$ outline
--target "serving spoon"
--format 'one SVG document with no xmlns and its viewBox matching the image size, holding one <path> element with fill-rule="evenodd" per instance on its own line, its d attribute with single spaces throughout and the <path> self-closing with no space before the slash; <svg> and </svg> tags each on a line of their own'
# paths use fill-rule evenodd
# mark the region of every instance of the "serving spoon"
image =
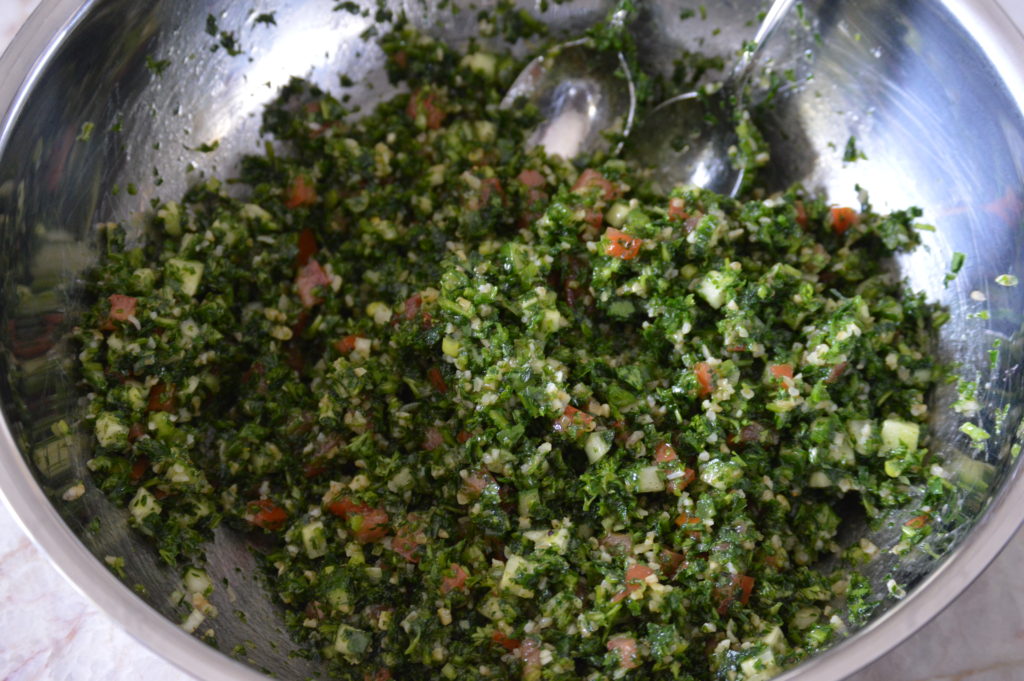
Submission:
<svg viewBox="0 0 1024 681">
<path fill-rule="evenodd" d="M 625 154 L 651 170 L 651 179 L 665 190 L 676 184 L 691 184 L 733 197 L 739 191 L 745 170 L 733 165 L 730 153 L 739 143 L 732 113 L 741 106 L 746 86 L 754 71 L 757 54 L 797 0 L 774 0 L 754 37 L 724 81 L 714 91 L 681 93 L 657 105 L 634 127 L 636 100 L 632 75 L 623 54 L 594 49 L 586 39 L 561 44 L 532 60 L 514 81 L 501 104 L 509 107 L 522 98 L 537 105 L 543 121 L 526 142 L 528 147 L 543 145 L 548 153 L 570 158 L 611 147 L 606 131 L 617 131 L 625 142 Z M 621 140 L 611 152 L 616 154 L 622 146 Z"/>
</svg>

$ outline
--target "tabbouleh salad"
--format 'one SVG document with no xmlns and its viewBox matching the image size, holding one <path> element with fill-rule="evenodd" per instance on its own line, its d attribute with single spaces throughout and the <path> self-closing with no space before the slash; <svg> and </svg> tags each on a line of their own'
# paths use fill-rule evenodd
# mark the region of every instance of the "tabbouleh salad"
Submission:
<svg viewBox="0 0 1024 681">
<path fill-rule="evenodd" d="M 908 545 L 929 531 L 930 512 L 945 483 L 926 462 L 926 392 L 939 379 L 928 349 L 941 313 L 882 267 L 886 256 L 915 246 L 914 210 L 878 216 L 868 206 L 834 207 L 798 187 L 762 200 L 735 200 L 687 186 L 656 195 L 637 169 L 613 158 L 581 168 L 522 145 L 537 112 L 497 106 L 519 62 L 472 47 L 465 55 L 403 27 L 382 38 L 392 78 L 408 90 L 358 118 L 338 98 L 294 79 L 264 114 L 265 131 L 286 148 L 243 160 L 244 200 L 212 178 L 157 208 L 144 245 L 132 246 L 119 225 L 104 226 L 105 255 L 90 284 L 94 302 L 77 331 L 96 453 L 89 465 L 99 486 L 126 509 L 168 563 L 185 566 L 195 609 L 185 625 L 192 630 L 208 611 L 202 545 L 218 523 L 274 538 L 261 543 L 269 587 L 287 607 L 291 628 L 338 679 L 765 679 L 833 641 L 871 614 L 870 587 L 855 568 L 879 550 L 866 540 L 839 547 L 837 505 L 854 498 L 870 520 L 889 508 L 910 506 L 903 531 Z M 824 572 L 819 561 L 839 556 L 841 567 Z"/>
</svg>

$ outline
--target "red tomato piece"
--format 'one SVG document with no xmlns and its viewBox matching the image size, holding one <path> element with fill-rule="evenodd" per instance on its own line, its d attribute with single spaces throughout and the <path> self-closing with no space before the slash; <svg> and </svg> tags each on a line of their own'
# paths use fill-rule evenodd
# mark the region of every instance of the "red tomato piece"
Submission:
<svg viewBox="0 0 1024 681">
<path fill-rule="evenodd" d="M 825 379 L 827 383 L 835 383 L 842 375 L 845 371 L 848 365 L 848 362 L 841 362 L 833 366 L 828 377 Z"/>
<path fill-rule="evenodd" d="M 296 283 L 300 299 L 304 307 L 310 308 L 322 302 L 323 298 L 319 297 L 314 291 L 319 287 L 327 287 L 331 282 L 330 278 L 315 258 L 310 258 L 306 264 L 300 268 L 297 276 Z"/>
<path fill-rule="evenodd" d="M 665 463 L 677 460 L 677 454 L 673 447 L 669 444 L 664 442 L 658 444 L 655 450 L 654 458 L 656 462 Z"/>
<path fill-rule="evenodd" d="M 468 574 L 459 564 L 453 563 L 450 566 L 450 570 L 454 575 L 443 577 L 440 588 L 443 595 L 455 590 L 467 591 L 466 584 L 468 578 Z"/>
<path fill-rule="evenodd" d="M 644 240 L 632 236 L 613 227 L 609 227 L 605 230 L 604 237 L 609 241 L 604 248 L 604 253 L 610 256 L 617 257 L 623 260 L 631 260 L 637 258 Z"/>
<path fill-rule="evenodd" d="M 798 200 L 794 202 L 794 207 L 796 214 L 795 221 L 802 229 L 806 229 L 808 226 L 808 218 L 805 207 L 803 202 Z"/>
<path fill-rule="evenodd" d="M 662 549 L 658 557 L 658 563 L 666 577 L 672 578 L 679 569 L 687 567 L 687 562 L 684 554 L 667 549 Z"/>
<path fill-rule="evenodd" d="M 592 431 L 595 426 L 593 416 L 570 405 L 564 408 L 563 415 L 554 420 L 553 427 L 554 432 L 564 432 L 572 434 L 571 428 L 580 431 Z"/>
<path fill-rule="evenodd" d="M 610 553 L 624 555 L 629 553 L 632 549 L 632 541 L 630 535 L 618 533 L 611 533 L 600 539 L 600 544 Z"/>
<path fill-rule="evenodd" d="M 705 362 L 698 362 L 694 368 L 699 387 L 698 394 L 701 397 L 705 397 L 711 394 L 714 389 L 714 385 L 711 368 L 709 364 Z"/>
<path fill-rule="evenodd" d="M 674 522 L 677 526 L 684 527 L 682 526 L 702 524 L 700 517 L 693 516 L 684 511 L 677 516 Z"/>
<path fill-rule="evenodd" d="M 427 372 L 427 379 L 436 390 L 442 394 L 447 393 L 448 387 L 440 370 L 436 367 L 432 367 Z"/>
<path fill-rule="evenodd" d="M 793 378 L 793 368 L 791 364 L 775 364 L 769 365 L 769 369 L 772 375 L 776 378 L 781 378 L 785 377 L 789 378 Z"/>
<path fill-rule="evenodd" d="M 415 319 L 419 315 L 422 304 L 422 294 L 416 293 L 405 300 L 402 318 L 407 321 Z"/>
<path fill-rule="evenodd" d="M 166 383 L 161 382 L 152 386 L 149 393 L 147 409 L 152 412 L 158 411 L 171 412 L 177 409 L 174 386 Z"/>
<path fill-rule="evenodd" d="M 420 89 L 411 94 L 405 113 L 415 122 L 422 121 L 426 128 L 433 130 L 440 128 L 446 114 L 441 104 L 440 99 L 437 93 Z"/>
<path fill-rule="evenodd" d="M 531 169 L 523 169 L 516 178 L 520 183 L 529 188 L 538 188 L 542 187 L 547 183 L 544 177 L 539 171 Z"/>
<path fill-rule="evenodd" d="M 436 427 L 428 427 L 424 432 L 424 439 L 422 445 L 423 449 L 427 451 L 432 451 L 444 444 L 444 439 L 442 434 Z"/>
<path fill-rule="evenodd" d="M 686 211 L 685 202 L 682 198 L 677 197 L 669 198 L 667 213 L 669 220 L 674 221 L 683 221 L 689 217 L 689 213 Z"/>
<path fill-rule="evenodd" d="M 392 539 L 391 546 L 391 550 L 405 558 L 407 561 L 415 563 L 418 562 L 417 552 L 423 544 L 414 535 L 407 530 L 402 530 Z"/>
<path fill-rule="evenodd" d="M 353 335 L 348 335 L 333 344 L 340 354 L 348 354 L 355 350 L 357 340 L 364 337 L 358 334 Z"/>
<path fill-rule="evenodd" d="M 859 218 L 857 214 L 852 208 L 846 207 L 832 207 L 830 210 L 832 227 L 835 232 L 840 235 L 844 233 L 856 224 Z"/>
<path fill-rule="evenodd" d="M 254 525 L 264 529 L 273 531 L 281 528 L 288 519 L 288 515 L 286 511 L 270 499 L 261 499 L 250 502 L 247 506 L 247 511 L 244 517 L 247 521 Z"/>
<path fill-rule="evenodd" d="M 588 168 L 582 172 L 572 187 L 572 191 L 578 193 L 586 193 L 595 188 L 601 190 L 601 197 L 606 201 L 610 201 L 618 197 L 621 193 L 620 189 L 612 182 L 606 178 L 598 171 Z"/>
<path fill-rule="evenodd" d="M 127 321 L 135 315 L 137 307 L 137 298 L 130 296 L 118 294 L 113 294 L 109 296 L 110 310 L 108 314 L 108 318 L 111 322 L 118 321 L 120 322 Z"/>
<path fill-rule="evenodd" d="M 286 208 L 293 209 L 314 203 L 317 199 L 317 195 L 315 187 L 311 180 L 304 175 L 300 174 L 293 179 L 286 193 L 284 204 Z"/>
<path fill-rule="evenodd" d="M 500 631 L 495 631 L 492 636 L 492 641 L 502 647 L 511 652 L 519 648 L 522 643 L 520 640 L 511 638 Z"/>
<path fill-rule="evenodd" d="M 311 256 L 315 254 L 318 250 L 318 246 L 315 235 L 312 229 L 308 228 L 304 228 L 298 235 L 298 251 L 296 259 L 296 265 L 301 267 L 307 264 Z"/>
<path fill-rule="evenodd" d="M 675 494 L 679 494 L 686 489 L 686 487 L 696 479 L 696 472 L 690 468 L 684 468 L 682 476 L 667 480 L 666 485 L 666 490 L 670 493 Z"/>
<path fill-rule="evenodd" d="M 645 565 L 639 564 L 628 567 L 625 574 L 625 589 L 617 594 L 612 598 L 612 602 L 618 602 L 639 589 L 644 585 L 646 578 L 656 573 L 652 569 Z"/>
<path fill-rule="evenodd" d="M 617 654 L 619 658 L 620 669 L 630 669 L 635 668 L 640 665 L 637 660 L 638 654 L 637 644 L 635 638 L 627 636 L 616 636 L 609 639 L 607 643 L 607 649 Z"/>
</svg>

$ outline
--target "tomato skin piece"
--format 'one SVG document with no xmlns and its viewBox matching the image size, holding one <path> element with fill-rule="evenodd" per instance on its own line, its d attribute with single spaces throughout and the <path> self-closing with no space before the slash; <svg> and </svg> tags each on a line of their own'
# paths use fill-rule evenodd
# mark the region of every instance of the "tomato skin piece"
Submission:
<svg viewBox="0 0 1024 681">
<path fill-rule="evenodd" d="M 440 588 L 442 594 L 447 594 L 454 590 L 459 590 L 464 592 L 468 591 L 466 584 L 468 577 L 468 573 L 458 564 L 452 563 L 449 568 L 454 574 L 450 577 L 443 577 Z"/>
<path fill-rule="evenodd" d="M 423 123 L 427 129 L 436 130 L 442 126 L 446 113 L 439 103 L 440 98 L 438 94 L 432 91 L 419 89 L 411 93 L 406 109 L 407 116 L 417 123 L 421 114 Z"/>
<path fill-rule="evenodd" d="M 609 639 L 607 643 L 607 650 L 614 652 L 619 656 L 620 669 L 632 669 L 639 666 L 637 659 L 638 653 L 637 644 L 635 638 L 627 636 L 616 636 Z"/>
<path fill-rule="evenodd" d="M 730 586 L 725 590 L 725 594 L 716 611 L 721 615 L 725 615 L 729 608 L 737 599 L 743 606 L 748 604 L 755 585 L 755 578 L 744 575 L 733 575 Z"/>
<path fill-rule="evenodd" d="M 570 433 L 572 428 L 576 428 L 580 431 L 591 431 L 595 428 L 594 417 L 589 414 L 568 404 L 563 411 L 563 415 L 554 420 L 553 427 L 554 432 L 561 432 Z"/>
<path fill-rule="evenodd" d="M 655 574 L 654 570 L 643 564 L 635 564 L 626 569 L 625 578 L 626 585 L 624 590 L 615 595 L 612 599 L 613 603 L 619 602 L 643 586 L 647 577 Z"/>
<path fill-rule="evenodd" d="M 694 370 L 698 383 L 698 396 L 703 397 L 711 395 L 714 389 L 714 384 L 711 369 L 709 364 L 705 362 L 699 362 L 694 366 Z"/>
<path fill-rule="evenodd" d="M 677 516 L 674 521 L 676 525 L 682 527 L 686 525 L 693 525 L 702 523 L 702 521 L 699 517 L 690 515 L 684 511 Z"/>
<path fill-rule="evenodd" d="M 348 335 L 337 341 L 334 344 L 335 349 L 341 354 L 346 355 L 351 353 L 355 349 L 357 340 L 364 337 L 355 333 L 354 335 Z"/>
<path fill-rule="evenodd" d="M 313 229 L 305 228 L 299 233 L 297 241 L 298 252 L 296 258 L 296 266 L 301 267 L 307 264 L 311 256 L 315 254 L 319 249 Z"/>
<path fill-rule="evenodd" d="M 687 567 L 687 561 L 684 554 L 667 549 L 662 549 L 658 556 L 658 563 L 666 577 L 670 578 L 675 575 L 679 569 Z"/>
<path fill-rule="evenodd" d="M 928 514 L 922 514 L 912 518 L 903 524 L 910 529 L 920 529 L 926 526 L 930 518 Z"/>
<path fill-rule="evenodd" d="M 520 640 L 509 637 L 500 631 L 495 631 L 492 635 L 491 640 L 495 643 L 504 648 L 510 652 L 517 650 L 522 644 Z"/>
<path fill-rule="evenodd" d="M 176 411 L 177 407 L 175 396 L 175 386 L 161 382 L 152 386 L 149 394 L 147 407 L 148 411 L 153 412 L 161 411 L 164 412 L 172 412 Z"/>
<path fill-rule="evenodd" d="M 604 237 L 608 240 L 608 244 L 604 248 L 604 253 L 610 256 L 619 258 L 627 261 L 635 259 L 639 254 L 644 240 L 632 236 L 613 227 L 609 227 L 605 230 Z"/>
<path fill-rule="evenodd" d="M 686 220 L 690 216 L 686 209 L 684 200 L 678 197 L 674 197 L 669 199 L 667 210 L 668 220 L 681 222 Z"/>
<path fill-rule="evenodd" d="M 600 189 L 602 198 L 607 202 L 616 198 L 621 194 L 621 190 L 612 182 L 606 178 L 599 172 L 588 167 L 580 175 L 571 190 L 575 193 L 586 193 L 595 188 Z"/>
<path fill-rule="evenodd" d="M 793 366 L 790 364 L 774 364 L 769 366 L 770 373 L 776 378 L 793 378 Z"/>
<path fill-rule="evenodd" d="M 314 288 L 330 286 L 331 279 L 315 258 L 310 258 L 306 264 L 299 269 L 296 280 L 296 284 L 302 305 L 307 308 L 311 308 L 324 301 L 321 297 L 314 293 Z"/>
<path fill-rule="evenodd" d="M 666 481 L 666 491 L 673 494 L 679 494 L 686 489 L 686 487 L 696 479 L 696 471 L 691 468 L 684 468 L 682 477 L 673 478 Z"/>
<path fill-rule="evenodd" d="M 108 299 L 110 303 L 110 310 L 108 314 L 108 320 L 111 322 L 121 322 L 128 321 L 135 315 L 137 307 L 137 298 L 130 296 L 119 294 L 111 294 Z"/>
<path fill-rule="evenodd" d="M 436 390 L 441 393 L 444 394 L 448 392 L 448 387 L 440 370 L 436 367 L 432 367 L 427 372 L 427 379 Z"/>
<path fill-rule="evenodd" d="M 662 442 L 656 446 L 654 457 L 655 461 L 659 463 L 665 463 L 677 460 L 678 458 L 676 451 L 670 444 Z"/>
<path fill-rule="evenodd" d="M 805 230 L 807 229 L 809 222 L 807 213 L 803 202 L 798 200 L 794 202 L 795 216 L 795 221 L 799 227 Z"/>
<path fill-rule="evenodd" d="M 544 177 L 539 171 L 531 169 L 524 169 L 517 175 L 517 180 L 526 187 L 533 189 L 542 187 L 547 183 Z"/>
<path fill-rule="evenodd" d="M 381 509 L 357 502 L 347 497 L 343 497 L 328 504 L 326 508 L 329 512 L 346 520 L 357 542 L 362 543 L 373 543 L 379 541 L 387 534 L 389 517 L 388 513 Z"/>
<path fill-rule="evenodd" d="M 252 500 L 247 506 L 247 511 L 244 517 L 247 521 L 256 526 L 270 531 L 274 531 L 280 529 L 288 519 L 288 513 L 274 502 L 269 499 Z"/>
<path fill-rule="evenodd" d="M 831 207 L 830 213 L 832 228 L 837 235 L 841 235 L 856 224 L 859 218 L 858 214 L 852 208 L 846 207 Z"/>
<path fill-rule="evenodd" d="M 315 185 L 305 175 L 299 174 L 293 180 L 286 193 L 284 204 L 286 208 L 293 209 L 303 206 L 310 205 L 316 202 L 317 196 Z"/>
</svg>

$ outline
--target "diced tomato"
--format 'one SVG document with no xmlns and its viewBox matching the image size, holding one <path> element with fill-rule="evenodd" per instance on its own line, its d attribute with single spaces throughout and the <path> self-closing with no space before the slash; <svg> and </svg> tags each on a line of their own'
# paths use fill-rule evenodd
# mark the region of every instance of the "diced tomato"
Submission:
<svg viewBox="0 0 1024 681">
<path fill-rule="evenodd" d="M 247 506 L 247 511 L 244 517 L 247 521 L 254 525 L 264 529 L 273 531 L 281 528 L 288 519 L 288 515 L 286 511 L 270 499 L 262 499 L 251 501 Z"/>
<path fill-rule="evenodd" d="M 427 379 L 436 390 L 442 394 L 447 393 L 448 387 L 440 370 L 435 367 L 433 367 L 427 370 Z"/>
<path fill-rule="evenodd" d="M 473 437 L 473 434 L 468 431 L 464 430 L 460 430 L 456 437 L 457 441 L 461 444 L 463 444 Z"/>
<path fill-rule="evenodd" d="M 407 67 L 408 61 L 408 57 L 407 53 L 403 50 L 399 50 L 390 56 L 391 61 L 392 61 L 399 67 L 403 69 Z"/>
<path fill-rule="evenodd" d="M 492 636 L 492 641 L 502 647 L 511 652 L 519 648 L 522 643 L 520 640 L 511 638 L 500 631 L 495 631 Z"/>
<path fill-rule="evenodd" d="M 432 451 L 444 444 L 444 439 L 442 434 L 436 427 L 428 427 L 424 432 L 424 439 L 422 443 L 422 448 L 427 451 Z"/>
<path fill-rule="evenodd" d="M 696 479 L 696 473 L 694 469 L 686 468 L 682 471 L 682 476 L 669 479 L 666 482 L 666 491 L 673 494 L 679 494 L 686 489 L 686 487 Z"/>
<path fill-rule="evenodd" d="M 108 315 L 108 319 L 112 322 L 117 321 L 121 322 L 127 321 L 135 315 L 137 306 L 137 298 L 130 296 L 118 294 L 113 294 L 109 296 L 110 308 Z"/>
<path fill-rule="evenodd" d="M 152 386 L 149 393 L 147 407 L 150 412 L 160 411 L 167 412 L 174 412 L 177 408 L 174 386 L 163 382 L 161 382 Z"/>
<path fill-rule="evenodd" d="M 852 208 L 846 207 L 832 207 L 830 211 L 832 227 L 835 232 L 840 235 L 855 225 L 859 219 L 857 214 Z"/>
<path fill-rule="evenodd" d="M 478 498 L 489 485 L 496 484 L 495 478 L 489 472 L 481 470 L 482 471 L 471 472 L 466 475 L 463 480 L 463 486 L 468 496 L 472 499 Z"/>
<path fill-rule="evenodd" d="M 835 383 L 842 375 L 845 371 L 848 365 L 848 362 L 838 362 L 831 370 L 829 376 L 825 379 L 827 383 Z"/>
<path fill-rule="evenodd" d="M 307 264 L 311 256 L 315 254 L 318 250 L 318 246 L 315 235 L 312 229 L 308 228 L 304 228 L 298 235 L 298 252 L 296 258 L 296 266 L 301 267 Z"/>
<path fill-rule="evenodd" d="M 359 515 L 350 516 L 348 520 L 350 527 L 357 542 L 362 543 L 372 543 L 381 540 L 388 532 L 387 523 L 389 519 L 387 512 L 381 509 L 372 508 Z"/>
<path fill-rule="evenodd" d="M 547 183 L 544 177 L 539 171 L 531 169 L 523 169 L 516 178 L 520 183 L 529 188 L 538 188 L 542 187 Z"/>
<path fill-rule="evenodd" d="M 621 193 L 620 189 L 612 182 L 606 178 L 598 171 L 588 168 L 583 171 L 576 182 L 572 187 L 572 191 L 578 193 L 585 193 L 594 188 L 600 189 L 602 197 L 606 202 L 618 197 Z"/>
<path fill-rule="evenodd" d="M 794 206 L 796 214 L 795 220 L 798 226 L 805 230 L 808 226 L 808 218 L 804 204 L 802 201 L 798 200 L 794 202 Z"/>
<path fill-rule="evenodd" d="M 922 514 L 912 518 L 904 523 L 905 526 L 914 529 L 921 529 L 927 524 L 930 519 L 929 514 Z"/>
<path fill-rule="evenodd" d="M 348 354 L 355 350 L 357 340 L 364 337 L 358 333 L 353 335 L 348 335 L 337 341 L 334 344 L 335 349 L 337 349 L 340 354 Z"/>
<path fill-rule="evenodd" d="M 600 545 L 606 549 L 609 553 L 622 555 L 629 554 L 632 549 L 632 541 L 630 535 L 618 533 L 611 533 L 600 539 Z"/>
<path fill-rule="evenodd" d="M 689 217 L 689 213 L 686 211 L 684 199 L 677 197 L 669 198 L 667 213 L 669 220 L 674 221 L 683 221 Z"/>
<path fill-rule="evenodd" d="M 407 321 L 415 319 L 419 315 L 422 304 L 422 297 L 420 293 L 416 293 L 405 300 L 403 311 L 401 318 Z"/>
<path fill-rule="evenodd" d="M 315 258 L 310 258 L 306 264 L 299 269 L 296 282 L 300 299 L 304 307 L 310 308 L 322 302 L 322 298 L 315 294 L 315 289 L 328 286 L 331 282 L 330 278 Z"/>
<path fill-rule="evenodd" d="M 701 397 L 705 397 L 711 394 L 714 389 L 714 385 L 711 368 L 709 364 L 705 362 L 698 362 L 694 367 L 695 374 L 699 385 L 698 394 Z"/>
<path fill-rule="evenodd" d="M 405 113 L 415 122 L 421 116 L 426 128 L 434 130 L 439 129 L 446 115 L 440 103 L 440 98 L 438 94 L 432 91 L 417 90 L 411 94 Z"/>
<path fill-rule="evenodd" d="M 620 669 L 631 669 L 640 666 L 637 660 L 638 652 L 637 644 L 635 638 L 627 636 L 616 636 L 609 639 L 607 643 L 607 649 L 617 654 L 619 658 Z"/>
<path fill-rule="evenodd" d="M 555 432 L 564 432 L 572 434 L 573 428 L 577 431 L 592 431 L 595 426 L 593 416 L 568 404 L 563 411 L 563 415 L 557 418 L 552 425 Z"/>
<path fill-rule="evenodd" d="M 453 572 L 453 576 L 443 578 L 440 587 L 442 594 L 446 594 L 454 590 L 467 591 L 465 584 L 468 578 L 468 574 L 459 564 L 452 563 L 449 568 Z"/>
<path fill-rule="evenodd" d="M 732 344 L 726 346 L 726 352 L 745 352 L 747 348 L 745 344 Z"/>
<path fill-rule="evenodd" d="M 423 543 L 417 540 L 416 533 L 405 529 L 400 531 L 392 540 L 391 545 L 391 550 L 400 555 L 410 562 L 417 563 L 418 559 L 417 553 Z"/>
<path fill-rule="evenodd" d="M 134 442 L 146 435 L 146 425 L 142 423 L 137 422 L 132 424 L 129 430 L 128 438 L 130 442 Z"/>
<path fill-rule="evenodd" d="M 674 521 L 676 525 L 681 527 L 700 524 L 703 522 L 699 517 L 690 515 L 684 511 L 677 516 Z"/>
<path fill-rule="evenodd" d="M 604 248 L 604 253 L 610 256 L 619 258 L 623 260 L 631 260 L 637 258 L 644 240 L 631 236 L 613 227 L 609 227 L 605 230 L 604 237 L 609 241 Z"/>
<path fill-rule="evenodd" d="M 666 577 L 671 577 L 681 568 L 685 568 L 687 564 L 684 554 L 667 549 L 663 549 L 659 552 L 658 559 L 658 563 Z"/>
<path fill-rule="evenodd" d="M 776 378 L 781 378 L 785 377 L 789 378 L 793 378 L 793 368 L 791 364 L 773 364 L 769 366 L 770 373 Z"/>
<path fill-rule="evenodd" d="M 675 450 L 669 443 L 661 442 L 656 447 L 654 457 L 655 461 L 661 463 L 665 463 L 677 460 L 677 455 Z"/>
<path fill-rule="evenodd" d="M 357 502 L 348 497 L 341 497 L 327 505 L 327 511 L 346 520 L 351 514 L 360 514 L 372 508 L 368 505 Z"/>
<path fill-rule="evenodd" d="M 133 483 L 138 483 L 145 475 L 149 466 L 149 460 L 145 457 L 141 457 L 133 462 L 131 467 L 130 478 Z"/>
<path fill-rule="evenodd" d="M 748 604 L 754 588 L 755 582 L 754 578 L 746 575 L 734 575 L 730 584 L 717 610 L 720 615 L 726 614 L 731 604 L 737 600 L 744 605 Z"/>
<path fill-rule="evenodd" d="M 293 179 L 286 193 L 284 204 L 286 208 L 293 209 L 314 203 L 317 199 L 317 195 L 315 187 L 311 180 L 304 175 L 300 174 Z"/>
<path fill-rule="evenodd" d="M 622 600 L 632 593 L 644 586 L 646 578 L 656 573 L 646 565 L 636 564 L 627 568 L 625 575 L 625 589 L 617 594 L 612 598 L 612 602 L 618 602 Z"/>
<path fill-rule="evenodd" d="M 375 671 L 367 671 L 364 675 L 364 681 L 391 681 L 392 675 L 388 668 L 382 668 Z"/>
</svg>

